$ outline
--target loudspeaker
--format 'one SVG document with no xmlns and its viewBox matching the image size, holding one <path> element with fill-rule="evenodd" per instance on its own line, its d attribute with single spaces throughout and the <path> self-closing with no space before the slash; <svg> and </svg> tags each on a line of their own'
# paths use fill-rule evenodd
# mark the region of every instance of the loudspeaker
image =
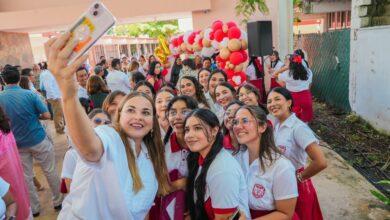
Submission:
<svg viewBox="0 0 390 220">
<path fill-rule="evenodd" d="M 271 54 L 273 49 L 272 36 L 272 22 L 270 21 L 257 21 L 255 22 L 251 22 L 247 23 L 248 43 L 249 56 L 255 56 L 257 57 L 269 55 Z"/>
</svg>

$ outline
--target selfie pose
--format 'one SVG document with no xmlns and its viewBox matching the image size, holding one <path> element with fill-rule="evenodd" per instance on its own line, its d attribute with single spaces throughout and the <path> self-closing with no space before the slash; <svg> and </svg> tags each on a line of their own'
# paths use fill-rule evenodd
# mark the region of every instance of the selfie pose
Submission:
<svg viewBox="0 0 390 220">
<path fill-rule="evenodd" d="M 81 56 L 68 66 L 67 62 L 77 42 L 69 41 L 70 34 L 66 33 L 58 38 L 53 38 L 46 43 L 49 60 L 49 68 L 55 77 L 62 93 L 64 114 L 69 134 L 81 158 L 72 180 L 71 191 L 64 201 L 62 210 L 59 215 L 58 219 L 144 219 L 153 203 L 156 193 L 164 195 L 168 192 L 167 170 L 164 158 L 159 126 L 157 121 L 156 112 L 151 98 L 141 93 L 131 93 L 122 100 L 117 110 L 113 126 L 103 125 L 94 129 L 92 124 L 77 98 L 77 83 L 74 78 L 75 70 L 86 60 L 87 56 Z"/>
</svg>

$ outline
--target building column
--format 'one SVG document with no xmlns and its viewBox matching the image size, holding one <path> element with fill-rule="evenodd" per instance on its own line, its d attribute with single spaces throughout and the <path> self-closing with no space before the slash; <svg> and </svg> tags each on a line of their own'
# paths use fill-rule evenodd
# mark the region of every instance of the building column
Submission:
<svg viewBox="0 0 390 220">
<path fill-rule="evenodd" d="M 279 52 L 281 56 L 282 57 L 293 52 L 293 5 L 292 1 L 280 0 L 278 1 L 279 5 L 279 14 L 278 12 L 279 20 L 279 25 L 278 29 L 279 35 Z"/>
</svg>

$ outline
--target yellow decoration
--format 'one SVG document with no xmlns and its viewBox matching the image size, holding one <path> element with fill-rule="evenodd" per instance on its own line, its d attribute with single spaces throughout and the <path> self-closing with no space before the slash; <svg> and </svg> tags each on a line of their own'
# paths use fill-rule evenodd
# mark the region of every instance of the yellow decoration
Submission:
<svg viewBox="0 0 390 220">
<path fill-rule="evenodd" d="M 168 57 L 171 53 L 169 49 L 167 40 L 163 37 L 165 36 L 160 35 L 158 38 L 159 46 L 155 48 L 154 53 L 155 55 L 162 64 L 166 64 L 168 61 Z"/>
</svg>

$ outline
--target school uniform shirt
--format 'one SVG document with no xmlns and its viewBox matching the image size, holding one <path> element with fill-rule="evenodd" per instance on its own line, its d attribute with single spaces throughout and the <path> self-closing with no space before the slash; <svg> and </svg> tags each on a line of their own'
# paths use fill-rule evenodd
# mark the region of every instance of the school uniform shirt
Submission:
<svg viewBox="0 0 390 220">
<path fill-rule="evenodd" d="M 271 165 L 270 160 L 264 160 L 265 170 L 264 172 L 260 170 L 260 159 L 255 160 L 249 165 L 249 154 L 248 150 L 240 150 L 235 157 L 239 162 L 246 178 L 246 182 L 248 187 L 247 190 L 249 197 L 249 207 L 251 210 L 262 211 L 271 211 L 276 209 L 275 204 L 275 200 L 283 200 L 298 197 L 297 183 L 295 175 L 295 169 L 288 159 L 281 155 L 275 155 L 275 159 Z"/>
<path fill-rule="evenodd" d="M 290 114 L 292 115 L 281 124 L 278 120 L 274 120 L 274 132 L 275 142 L 282 152 L 292 163 L 296 169 L 304 167 L 306 163 L 307 159 L 307 155 L 306 150 L 307 146 L 313 143 L 319 143 L 312 130 L 304 122 L 297 118 L 295 114 Z"/>
<path fill-rule="evenodd" d="M 6 205 L 3 199 L 2 198 L 6 195 L 9 190 L 10 185 L 0 177 L 0 219 L 5 219 L 6 209 Z"/>
<path fill-rule="evenodd" d="M 58 85 L 56 80 L 55 79 L 55 78 L 49 70 L 43 70 L 41 74 L 40 75 L 40 81 L 41 85 L 40 86 L 41 90 L 45 90 L 46 92 L 46 98 L 55 100 L 56 99 L 60 99 L 61 97 L 61 92 Z"/>
<path fill-rule="evenodd" d="M 246 74 L 249 80 L 255 80 L 257 79 L 256 72 L 253 62 L 250 66 L 249 64 L 248 67 L 246 69 Z"/>
<path fill-rule="evenodd" d="M 227 151 L 222 148 L 209 167 L 206 178 L 206 190 L 204 199 L 205 203 L 205 208 L 209 219 L 214 219 L 215 214 L 223 214 L 233 212 L 238 209 L 244 212 L 247 218 L 250 218 L 250 214 L 248 206 L 248 197 L 246 181 L 242 170 L 239 164 L 233 156 Z M 200 174 L 204 160 L 200 155 L 199 160 L 198 176 Z M 196 192 L 194 192 L 194 199 L 197 200 Z"/>
<path fill-rule="evenodd" d="M 181 147 L 177 141 L 177 138 L 176 133 L 173 132 L 165 146 L 165 156 L 168 172 L 170 177 L 170 181 L 174 181 L 181 178 L 189 176 L 188 175 L 188 170 L 187 159 L 189 152 L 189 150 L 185 148 Z"/>
<path fill-rule="evenodd" d="M 79 86 L 78 91 L 78 98 L 82 98 L 89 99 L 89 95 L 88 94 L 87 89 L 81 86 Z"/>
<path fill-rule="evenodd" d="M 65 199 L 62 205 L 63 207 L 59 215 L 58 219 L 122 219 L 144 219 L 152 205 L 158 189 L 158 185 L 153 166 L 146 147 L 144 143 L 142 143 L 141 151 L 136 159 L 136 163 L 143 186 L 136 194 L 133 190 L 133 180 L 129 170 L 128 165 L 125 147 L 119 135 L 113 127 L 103 125 L 95 128 L 95 132 L 102 142 L 105 151 L 99 161 L 95 163 L 89 162 L 80 157 L 74 173 L 69 195 Z M 135 155 L 135 145 L 133 140 L 129 140 Z"/>
<path fill-rule="evenodd" d="M 114 70 L 110 72 L 106 78 L 107 84 L 109 88 L 111 91 L 115 91 L 118 90 L 123 92 L 126 94 L 130 93 L 130 89 L 131 90 L 129 77 L 123 72 L 116 70 Z"/>
<path fill-rule="evenodd" d="M 286 88 L 291 92 L 299 92 L 307 90 L 309 90 L 310 85 L 312 82 L 313 73 L 312 72 L 310 69 L 306 68 L 306 69 L 308 73 L 308 79 L 306 80 L 294 80 L 292 74 L 290 77 L 289 71 L 286 71 L 279 75 L 278 78 L 280 81 L 284 81 L 286 84 Z"/>
</svg>

